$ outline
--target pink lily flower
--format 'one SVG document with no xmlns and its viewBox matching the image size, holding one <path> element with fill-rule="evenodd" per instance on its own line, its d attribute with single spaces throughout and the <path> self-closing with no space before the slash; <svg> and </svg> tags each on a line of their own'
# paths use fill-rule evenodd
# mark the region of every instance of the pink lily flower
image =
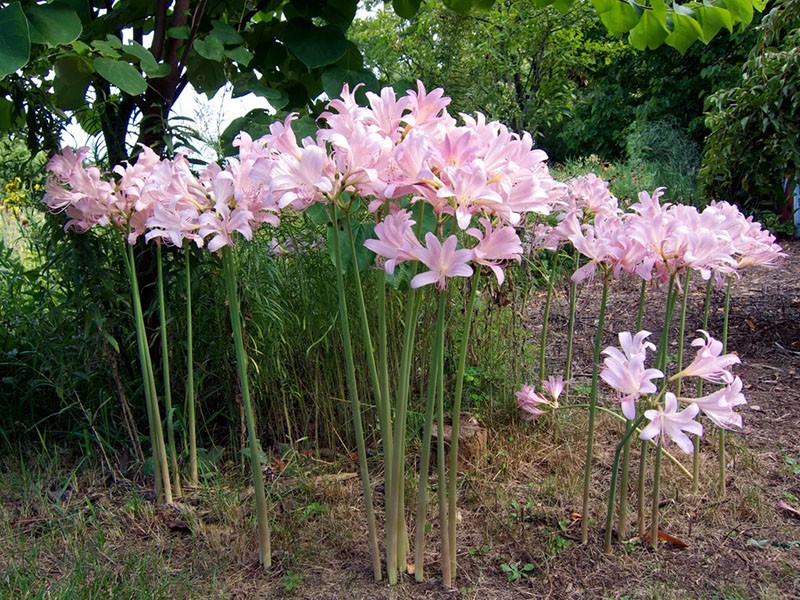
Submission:
<svg viewBox="0 0 800 600">
<path fill-rule="evenodd" d="M 640 396 L 657 393 L 657 387 L 651 380 L 661 378 L 665 375 L 658 369 L 646 369 L 644 365 L 645 353 L 636 354 L 629 358 L 624 357 L 616 348 L 607 348 L 602 353 L 607 355 L 604 361 L 605 366 L 599 375 L 604 381 L 618 392 L 618 400 L 622 405 L 622 411 L 627 419 L 634 419 L 636 414 L 635 402 Z"/>
<path fill-rule="evenodd" d="M 728 367 L 741 362 L 738 356 L 731 354 L 722 355 L 723 344 L 709 335 L 705 330 L 698 330 L 706 339 L 697 338 L 691 342 L 691 345 L 699 348 L 697 354 L 692 362 L 680 372 L 672 376 L 669 380 L 674 380 L 684 377 L 696 376 L 711 382 L 729 384 L 733 382 L 734 378 Z"/>
<path fill-rule="evenodd" d="M 555 377 L 550 375 L 547 380 L 542 383 L 542 386 L 545 392 L 553 399 L 555 407 L 558 407 L 558 399 L 566 386 L 562 376 Z"/>
<path fill-rule="evenodd" d="M 501 266 L 502 261 L 508 261 L 512 260 L 521 261 L 522 245 L 515 229 L 509 226 L 502 226 L 494 230 L 489 219 L 481 218 L 480 222 L 484 228 L 484 232 L 477 228 L 471 228 L 467 230 L 467 234 L 480 241 L 473 249 L 474 255 L 473 262 L 488 266 L 496 276 L 499 286 L 504 283 L 504 272 Z"/>
<path fill-rule="evenodd" d="M 422 247 L 413 230 L 415 222 L 409 210 L 400 210 L 395 213 L 387 215 L 382 222 L 375 225 L 375 234 L 378 239 L 369 239 L 364 242 L 364 246 L 386 260 L 384 267 L 388 274 L 392 275 L 397 264 L 410 260 L 415 260 L 418 252 Z"/>
<path fill-rule="evenodd" d="M 540 408 L 540 406 L 550 406 L 551 404 L 540 393 L 536 392 L 533 386 L 527 385 L 523 385 L 519 392 L 515 392 L 519 408 L 523 411 L 522 418 L 527 421 L 530 421 L 546 412 Z"/>
<path fill-rule="evenodd" d="M 443 245 L 433 233 L 429 232 L 425 237 L 426 246 L 416 250 L 416 258 L 426 265 L 430 270 L 415 276 L 410 283 L 411 288 L 416 288 L 435 283 L 438 290 L 445 290 L 448 277 L 461 276 L 466 278 L 474 272 L 468 264 L 475 254 L 469 249 L 456 250 L 457 240 L 455 235 L 448 236 Z"/>
<path fill-rule="evenodd" d="M 701 411 L 707 416 L 719 427 L 726 429 L 738 428 L 742 428 L 742 416 L 732 411 L 735 406 L 746 404 L 746 399 L 741 392 L 743 387 L 741 379 L 737 375 L 731 384 L 711 394 L 692 400 L 699 406 Z"/>
<path fill-rule="evenodd" d="M 668 392 L 665 396 L 665 406 L 656 410 L 652 409 L 645 411 L 644 416 L 651 421 L 641 432 L 640 439 L 658 441 L 664 444 L 670 439 L 676 443 L 685 453 L 689 454 L 693 452 L 693 442 L 684 432 L 702 436 L 703 426 L 694 419 L 700 411 L 700 407 L 694 403 L 679 412 L 677 399 L 674 394 Z"/>
</svg>

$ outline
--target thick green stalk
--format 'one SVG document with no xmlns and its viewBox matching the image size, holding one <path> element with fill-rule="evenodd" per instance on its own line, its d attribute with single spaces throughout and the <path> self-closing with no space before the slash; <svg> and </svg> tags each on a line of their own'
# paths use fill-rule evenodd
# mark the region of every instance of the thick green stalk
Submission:
<svg viewBox="0 0 800 600">
<path fill-rule="evenodd" d="M 448 482 L 448 532 L 451 561 L 450 569 L 452 579 L 455 579 L 457 570 L 456 531 L 457 525 L 457 510 L 456 506 L 460 425 L 460 417 L 463 393 L 464 375 L 472 322 L 474 315 L 481 270 L 476 266 L 470 285 L 470 293 L 458 352 L 458 356 L 453 403 Z"/>
<path fill-rule="evenodd" d="M 193 329 L 192 306 L 191 275 L 190 260 L 191 250 L 188 245 L 184 251 L 185 259 L 186 311 L 187 327 L 186 331 L 187 341 L 187 381 L 186 396 L 188 420 L 189 457 L 190 482 L 192 486 L 197 486 L 199 481 L 198 472 L 196 431 L 196 411 L 194 382 L 193 351 Z"/>
<path fill-rule="evenodd" d="M 418 290 L 410 288 L 406 301 L 405 328 L 398 375 L 396 402 L 397 401 L 394 428 L 392 470 L 391 478 L 392 490 L 387 501 L 387 567 L 390 585 L 396 583 L 398 571 L 398 555 L 403 553 L 401 548 L 405 543 L 400 533 L 404 520 L 401 496 L 404 492 L 403 470 L 404 462 L 406 421 L 411 369 L 419 305 Z"/>
<path fill-rule="evenodd" d="M 428 386 L 428 394 L 425 411 L 421 454 L 419 470 L 419 476 L 416 521 L 415 554 L 415 579 L 419 582 L 424 581 L 424 565 L 425 531 L 427 508 L 427 496 L 430 467 L 430 458 L 432 437 L 431 433 L 438 394 L 440 368 L 439 363 L 443 358 L 441 350 L 443 348 L 444 314 L 440 309 L 437 319 L 436 331 L 432 349 L 431 364 Z M 442 437 L 440 432 L 437 437 Z"/>
<path fill-rule="evenodd" d="M 375 581 L 380 581 L 382 577 L 381 568 L 381 561 L 377 537 L 377 533 L 367 460 L 365 442 L 355 368 L 344 283 L 341 251 L 339 243 L 339 227 L 337 219 L 335 206 L 331 206 L 331 216 L 335 264 L 339 309 L 339 316 L 345 360 L 346 374 L 358 452 L 363 494 L 367 518 L 369 542 L 373 564 L 373 573 Z"/>
<path fill-rule="evenodd" d="M 688 303 L 689 292 L 691 277 L 691 269 L 687 268 L 684 279 L 683 292 L 680 320 L 678 342 L 678 350 L 676 372 L 680 372 L 683 367 L 684 339 L 685 335 L 686 316 Z M 680 397 L 682 380 L 678 378 L 676 386 L 676 396 Z"/>
<path fill-rule="evenodd" d="M 587 444 L 584 475 L 584 480 L 581 522 L 581 543 L 585 545 L 588 541 L 589 511 L 589 502 L 591 482 L 595 416 L 597 411 L 597 405 L 599 370 L 602 339 L 609 284 L 609 273 L 603 272 L 603 287 L 598 317 L 594 346 L 592 381 L 589 406 Z"/>
<path fill-rule="evenodd" d="M 675 274 L 672 274 L 669 279 L 665 312 L 665 317 L 656 358 L 656 367 L 666 374 L 666 369 L 668 354 L 669 330 L 674 310 L 674 306 L 677 295 L 675 283 Z M 645 530 L 645 511 L 644 490 L 646 478 L 646 468 L 647 456 L 650 442 L 642 439 L 638 491 L 638 529 L 640 537 Z M 654 476 L 654 489 L 659 485 Z"/>
<path fill-rule="evenodd" d="M 446 486 L 446 465 L 444 438 L 444 362 L 443 358 L 444 350 L 444 327 L 447 299 L 447 292 L 442 290 L 439 294 L 439 302 L 437 324 L 437 339 L 438 345 L 434 350 L 439 356 L 437 363 L 438 372 L 436 376 L 437 382 L 436 388 L 437 404 L 436 412 L 437 420 L 437 483 L 441 552 L 441 565 L 444 588 L 449 589 L 452 584 L 451 562 L 449 536 Z M 450 454 L 454 457 L 453 440 L 453 433 L 451 429 L 451 437 Z"/>
<path fill-rule="evenodd" d="M 659 503 L 660 481 L 660 474 L 662 458 L 662 441 L 660 438 L 656 446 L 656 452 L 654 470 L 654 477 L 652 494 L 651 517 L 651 542 L 653 549 L 657 548 L 659 535 Z"/>
<path fill-rule="evenodd" d="M 700 441 L 700 436 L 693 436 L 693 469 L 692 492 L 697 493 L 699 486 L 699 463 Z M 703 319 L 702 326 L 703 330 L 707 330 L 708 324 L 710 306 L 713 283 L 713 279 L 709 278 L 706 285 L 706 289 L 704 305 Z M 703 379 L 700 378 L 697 385 L 697 396 L 701 397 L 703 393 Z"/>
<path fill-rule="evenodd" d="M 630 461 L 631 439 L 628 435 L 623 443 L 622 467 L 620 487 L 620 493 L 617 526 L 619 538 L 623 539 L 627 537 L 628 501 L 630 469 Z M 641 283 L 637 312 L 635 332 L 641 331 L 644 314 L 647 281 L 643 279 Z M 626 420 L 626 431 L 633 425 L 633 420 Z M 612 476 L 616 476 L 616 467 Z M 614 502 L 612 493 L 610 502 Z M 613 510 L 613 505 L 610 505 L 610 510 Z M 611 523 L 607 522 L 607 529 Z M 612 485 L 616 482 L 612 481 Z"/>
<path fill-rule="evenodd" d="M 565 403 L 568 402 L 571 385 L 573 345 L 575 326 L 578 289 L 577 283 L 571 280 L 570 291 L 570 302 L 568 326 L 566 356 L 564 380 L 567 383 L 565 391 Z M 575 255 L 573 272 L 578 269 L 580 262 L 580 254 L 576 251 Z"/>
<path fill-rule="evenodd" d="M 157 243 L 156 247 L 157 261 L 157 289 L 159 308 L 159 316 L 163 379 L 167 429 L 167 436 L 170 465 L 172 472 L 172 484 L 174 492 L 179 497 L 182 493 L 175 438 L 174 425 L 174 412 L 172 407 L 171 382 L 167 333 L 167 322 L 162 250 L 161 245 Z"/>
<path fill-rule="evenodd" d="M 230 246 L 224 246 L 222 250 L 223 273 L 228 300 L 230 318 L 245 415 L 251 467 L 255 496 L 259 549 L 259 561 L 263 569 L 271 567 L 271 547 L 267 505 L 263 478 L 261 470 L 260 449 L 254 413 L 250 396 L 248 374 L 247 375 L 248 360 L 244 344 L 239 296 L 237 288 L 234 259 Z"/>
<path fill-rule="evenodd" d="M 355 285 L 362 331 L 362 337 L 376 406 L 381 437 L 383 441 L 385 453 L 387 446 L 387 438 L 390 438 L 390 419 L 386 417 L 389 413 L 388 399 L 384 396 L 382 386 L 382 377 L 379 373 L 374 350 L 367 311 L 360 274 L 355 258 L 357 253 L 349 212 L 345 212 L 344 218 L 350 251 L 353 259 Z M 391 448 L 391 440 L 389 440 L 389 448 Z"/>
<path fill-rule="evenodd" d="M 151 441 L 153 449 L 154 470 L 157 495 L 162 496 L 164 501 L 169 504 L 173 501 L 169 470 L 158 401 L 151 359 L 144 320 L 134 256 L 132 245 L 127 245 L 126 251 L 128 272 L 131 288 L 138 349 L 147 406 Z"/>
<path fill-rule="evenodd" d="M 626 432 L 616 447 L 613 466 L 608 499 L 604 542 L 604 549 L 605 553 L 611 553 L 611 543 L 613 523 L 613 512 L 615 501 L 617 476 L 621 452 L 627 448 L 629 455 L 630 444 L 629 444 L 631 437 L 645 416 L 641 415 L 635 420 L 626 420 Z M 620 507 L 620 523 L 624 523 L 622 516 L 622 511 Z M 620 538 L 625 539 L 620 528 L 619 533 Z M 627 475 L 624 470 L 624 463 L 623 466 L 623 478 Z M 620 506 L 622 508 L 622 498 Z"/>
<path fill-rule="evenodd" d="M 719 489 L 720 495 L 724 497 L 726 493 L 726 431 L 720 427 L 719 432 Z M 729 318 L 731 290 L 733 278 L 729 276 L 727 281 L 724 304 L 723 326 L 722 339 L 723 347 L 722 354 L 727 354 L 727 345 Z"/>
<path fill-rule="evenodd" d="M 540 389 L 545 377 L 546 369 L 546 350 L 550 312 L 555 278 L 558 267 L 559 257 L 558 249 L 556 251 L 552 269 L 548 278 L 548 285 L 542 322 L 542 328 L 540 341 L 539 368 L 539 384 L 538 388 Z"/>
</svg>

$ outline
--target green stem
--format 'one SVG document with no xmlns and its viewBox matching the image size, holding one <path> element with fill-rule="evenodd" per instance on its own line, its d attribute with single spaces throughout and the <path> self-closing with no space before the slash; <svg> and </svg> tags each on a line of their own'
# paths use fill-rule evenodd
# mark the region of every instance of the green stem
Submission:
<svg viewBox="0 0 800 600">
<path fill-rule="evenodd" d="M 680 320 L 678 342 L 678 351 L 676 372 L 680 372 L 683 367 L 684 339 L 685 335 L 686 316 L 688 303 L 689 291 L 691 276 L 691 269 L 687 268 L 684 279 L 683 292 Z M 680 397 L 682 380 L 678 379 L 676 386 L 676 396 Z"/>
<path fill-rule="evenodd" d="M 672 319 L 676 297 L 675 280 L 675 274 L 672 274 L 669 280 L 667 294 L 664 323 L 662 329 L 661 338 L 657 352 L 656 361 L 657 368 L 666 374 L 666 367 L 668 355 L 669 329 Z M 645 496 L 644 491 L 646 479 L 646 470 L 647 456 L 650 442 L 646 440 L 642 440 L 641 449 L 640 466 L 638 486 L 638 529 L 640 537 L 645 529 Z"/>
<path fill-rule="evenodd" d="M 631 420 L 625 421 L 628 423 L 626 432 L 616 447 L 610 485 L 607 509 L 604 544 L 604 551 L 610 554 L 613 523 L 613 511 L 615 502 L 616 488 L 616 482 L 621 452 L 627 449 L 629 454 L 630 445 L 629 444 L 631 437 L 644 418 L 644 415 L 640 415 L 635 421 Z M 626 475 L 623 463 L 623 477 Z M 624 539 L 622 533 L 620 533 L 620 538 Z M 621 517 L 622 513 L 620 513 L 620 521 L 623 522 Z"/>
<path fill-rule="evenodd" d="M 261 470 L 260 449 L 254 413 L 251 401 L 247 369 L 248 360 L 244 344 L 239 296 L 237 288 L 234 258 L 230 246 L 224 246 L 222 252 L 223 274 L 228 300 L 231 325 L 246 421 L 252 478 L 255 494 L 256 511 L 259 547 L 259 561 L 263 569 L 271 568 L 271 547 L 267 505 L 263 478 Z"/>
<path fill-rule="evenodd" d="M 451 555 L 451 563 L 450 568 L 452 579 L 455 580 L 457 569 L 456 533 L 457 525 L 457 489 L 460 421 L 463 392 L 464 375 L 472 323 L 474 315 L 481 270 L 476 266 L 473 276 L 470 282 L 470 290 L 459 348 L 453 401 L 448 484 L 448 528 L 449 548 Z"/>
<path fill-rule="evenodd" d="M 609 273 L 603 273 L 603 286 L 594 345 L 593 368 L 588 421 L 587 447 L 585 460 L 581 531 L 581 538 L 582 544 L 586 544 L 588 540 L 589 512 L 589 501 L 591 485 L 592 463 L 595 418 L 597 410 L 598 385 L 601 345 L 609 283 Z"/>
<path fill-rule="evenodd" d="M 655 464 L 654 467 L 651 514 L 651 543 L 653 548 L 656 549 L 658 544 L 659 524 L 659 504 L 660 482 L 660 474 L 662 458 L 662 442 L 660 438 L 656 446 Z"/>
<path fill-rule="evenodd" d="M 424 581 L 424 565 L 425 531 L 427 508 L 427 492 L 430 469 L 431 435 L 435 409 L 437 402 L 439 384 L 438 380 L 440 369 L 439 363 L 443 357 L 443 352 L 444 312 L 440 303 L 440 309 L 437 319 L 437 323 L 431 359 L 431 367 L 428 384 L 428 395 L 426 403 L 419 473 L 416 524 L 415 553 L 415 579 L 419 582 Z M 440 430 L 438 437 L 442 437 Z"/>
<path fill-rule="evenodd" d="M 404 527 L 403 503 L 401 497 L 404 492 L 403 474 L 407 410 L 412 360 L 419 305 L 417 289 L 409 289 L 406 303 L 404 336 L 399 367 L 396 399 L 397 403 L 394 426 L 391 482 L 392 488 L 387 500 L 387 568 L 390 585 L 397 583 L 398 567 L 398 556 L 403 553 L 401 548 L 405 543 L 399 531 Z"/>
<path fill-rule="evenodd" d="M 381 560 L 378 546 L 377 533 L 367 461 L 365 442 L 355 368 L 344 283 L 341 250 L 339 243 L 339 227 L 335 205 L 332 205 L 330 211 L 335 259 L 335 264 L 339 309 L 339 316 L 345 360 L 346 373 L 358 453 L 361 478 L 368 528 L 368 534 L 373 566 L 373 574 L 375 581 L 380 581 L 382 577 L 381 568 Z M 367 352 L 371 354 L 371 348 L 367 347 Z"/>
<path fill-rule="evenodd" d="M 172 483 L 174 491 L 178 496 L 182 494 L 176 447 L 174 427 L 174 412 L 172 407 L 171 382 L 167 333 L 167 322 L 162 250 L 161 244 L 156 244 L 157 266 L 157 288 L 159 311 L 160 334 L 165 405 L 167 428 L 167 437 L 170 465 L 172 472 Z"/>
<path fill-rule="evenodd" d="M 567 384 L 565 391 L 565 403 L 568 403 L 571 385 L 573 351 L 578 289 L 577 283 L 572 281 L 570 287 L 570 302 L 567 339 L 566 359 L 564 379 Z M 578 269 L 580 262 L 580 254 L 576 251 L 575 255 L 573 272 Z"/>
<path fill-rule="evenodd" d="M 132 294 L 137 338 L 137 342 L 145 389 L 145 397 L 149 407 L 149 416 L 151 431 L 151 442 L 153 446 L 154 458 L 154 469 L 157 493 L 159 489 L 165 503 L 169 504 L 173 501 L 171 484 L 165 444 L 153 369 L 144 320 L 133 249 L 132 245 L 127 245 L 127 262 Z"/>
<path fill-rule="evenodd" d="M 153 412 L 153 402 L 145 358 L 147 350 L 146 336 L 140 328 L 139 314 L 142 313 L 134 264 L 129 251 L 129 246 L 126 244 L 123 256 L 131 290 L 138 353 L 142 377 L 151 446 L 154 477 L 154 485 L 157 498 L 162 496 L 161 472 L 159 462 L 159 456 Z"/>
<path fill-rule="evenodd" d="M 187 352 L 186 358 L 187 364 L 187 379 L 186 398 L 188 406 L 189 469 L 190 473 L 190 481 L 193 486 L 197 486 L 199 481 L 198 472 L 196 428 L 196 416 L 195 393 L 194 385 L 195 381 L 193 361 L 193 329 L 190 255 L 191 257 L 191 247 L 187 246 L 184 252 L 185 260 L 185 282 L 186 286 Z"/>
<path fill-rule="evenodd" d="M 697 493 L 699 486 L 699 464 L 700 442 L 700 436 L 694 436 L 693 443 L 693 463 L 692 492 Z M 713 279 L 709 278 L 706 285 L 706 289 L 704 305 L 702 328 L 707 331 L 710 306 L 713 283 Z M 699 378 L 697 386 L 697 396 L 701 397 L 703 393 L 703 379 Z"/>
<path fill-rule="evenodd" d="M 630 474 L 630 461 L 631 439 L 628 435 L 623 445 L 622 466 L 617 526 L 618 534 L 621 539 L 627 538 L 628 501 Z M 646 291 L 647 281 L 643 279 L 641 283 L 637 312 L 635 332 L 641 331 L 643 321 L 646 298 Z M 632 426 L 633 420 L 626 420 L 626 431 Z"/>
<path fill-rule="evenodd" d="M 447 291 L 440 291 L 437 325 L 437 336 L 438 346 L 435 350 L 440 357 L 437 362 L 437 425 L 437 485 L 439 516 L 441 555 L 441 565 L 444 589 L 449 589 L 452 584 L 451 559 L 451 551 L 449 539 L 447 496 L 446 463 L 444 439 L 444 362 L 443 358 L 444 350 L 444 327 L 447 299 Z M 453 445 L 454 433 L 451 429 L 451 441 L 450 450 L 451 456 L 455 456 Z"/>
<path fill-rule="evenodd" d="M 544 380 L 546 371 L 546 366 L 545 362 L 549 320 L 550 314 L 552 297 L 554 288 L 554 281 L 556 274 L 560 255 L 556 249 L 555 257 L 553 263 L 552 270 L 549 275 L 544 311 L 542 318 L 542 328 L 540 341 L 539 368 L 539 384 L 538 389 L 540 389 Z"/>
<path fill-rule="evenodd" d="M 726 493 L 726 430 L 719 428 L 719 494 L 724 497 Z M 729 276 L 727 281 L 724 304 L 723 326 L 722 339 L 723 347 L 722 354 L 727 354 L 727 346 L 730 304 L 731 290 L 733 278 Z"/>
</svg>

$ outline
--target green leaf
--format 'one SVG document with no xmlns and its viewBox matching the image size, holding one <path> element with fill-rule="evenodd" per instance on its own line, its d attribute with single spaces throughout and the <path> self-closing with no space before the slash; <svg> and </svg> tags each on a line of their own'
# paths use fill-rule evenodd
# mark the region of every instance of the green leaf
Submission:
<svg viewBox="0 0 800 600">
<path fill-rule="evenodd" d="M 237 46 L 234 48 L 225 50 L 223 54 L 243 67 L 248 66 L 253 57 L 253 54 L 243 46 Z"/>
<path fill-rule="evenodd" d="M 701 38 L 703 34 L 702 29 L 694 18 L 674 12 L 671 17 L 672 20 L 673 30 L 665 40 L 666 44 L 678 50 L 681 54 L 685 53 L 692 43 Z"/>
<path fill-rule="evenodd" d="M 379 86 L 376 78 L 372 72 L 367 70 L 348 70 L 338 66 L 332 66 L 324 71 L 321 76 L 323 88 L 329 98 L 337 98 L 341 93 L 344 84 L 347 83 L 351 91 L 360 83 L 365 84 L 357 91 L 357 100 L 361 103 L 366 104 L 366 98 L 364 95 L 366 91 L 378 91 Z"/>
<path fill-rule="evenodd" d="M 47 44 L 54 46 L 61 44 L 70 44 L 80 36 L 82 29 L 81 20 L 73 8 L 61 2 L 54 2 L 50 4 L 39 4 L 28 7 L 25 13 L 27 17 L 30 29 L 30 38 L 32 43 Z"/>
<path fill-rule="evenodd" d="M 0 9 L 0 49 L 0 80 L 15 72 L 29 62 L 30 54 L 30 37 L 28 23 L 20 4 L 16 2 Z"/>
<path fill-rule="evenodd" d="M 318 27 L 306 22 L 298 20 L 293 20 L 285 24 L 281 39 L 291 53 L 299 59 L 309 70 L 334 63 L 344 55 L 347 49 L 347 41 L 342 32 L 335 27 L 329 25 Z"/>
<path fill-rule="evenodd" d="M 451 10 L 459 14 L 464 15 L 469 15 L 474 7 L 474 2 L 471 0 L 443 0 L 445 5 Z"/>
<path fill-rule="evenodd" d="M 305 213 L 314 224 L 319 225 L 328 225 L 330 221 L 329 213 L 326 204 L 321 202 L 316 202 L 305 209 Z"/>
<path fill-rule="evenodd" d="M 749 0 L 723 0 L 722 4 L 730 13 L 734 22 L 741 23 L 745 28 L 753 21 L 753 9 L 755 5 L 755 1 Z M 758 10 L 763 10 L 764 6 L 761 6 Z"/>
<path fill-rule="evenodd" d="M 224 85 L 227 79 L 221 62 L 208 60 L 198 54 L 190 53 L 187 63 L 187 76 L 189 81 L 198 93 L 204 93 L 210 98 Z"/>
<path fill-rule="evenodd" d="M 710 42 L 723 27 L 732 33 L 733 25 L 733 20 L 730 12 L 722 8 L 712 6 L 702 5 L 695 7 L 695 14 L 703 32 L 702 41 L 706 44 Z"/>
<path fill-rule="evenodd" d="M 659 47 L 665 40 L 670 33 L 666 25 L 666 18 L 667 10 L 663 0 L 651 0 L 651 7 L 643 11 L 638 24 L 629 32 L 629 42 L 636 48 L 642 50 L 646 47 L 653 50 Z"/>
<path fill-rule="evenodd" d="M 55 63 L 54 68 L 55 73 L 54 84 L 54 91 L 57 106 L 63 109 L 70 110 L 78 109 L 85 104 L 85 96 L 94 71 L 91 64 L 83 57 L 76 55 L 70 55 L 59 58 Z"/>
<path fill-rule="evenodd" d="M 402 18 L 409 19 L 416 15 L 420 8 L 421 0 L 392 0 L 392 7 L 397 15 Z"/>
<path fill-rule="evenodd" d="M 284 90 L 272 88 L 261 83 L 257 78 L 253 77 L 251 81 L 245 85 L 247 91 L 261 97 L 265 98 L 275 110 L 280 110 L 288 104 L 289 100 L 288 95 Z"/>
<path fill-rule="evenodd" d="M 224 45 L 239 45 L 243 43 L 243 38 L 235 28 L 228 24 L 217 20 L 212 20 L 213 27 L 211 35 Z"/>
<path fill-rule="evenodd" d="M 592 3 L 606 28 L 613 34 L 620 35 L 629 31 L 635 27 L 639 21 L 639 17 L 636 11 L 629 3 L 616 0 L 592 0 Z"/>
<path fill-rule="evenodd" d="M 230 156 L 236 154 L 236 150 L 231 143 L 241 131 L 245 131 L 254 139 L 258 138 L 269 132 L 269 126 L 276 121 L 277 116 L 263 109 L 253 109 L 244 116 L 234 119 L 223 132 L 220 137 L 222 148 L 226 156 Z"/>
<path fill-rule="evenodd" d="M 127 62 L 102 57 L 94 59 L 93 63 L 94 67 L 98 74 L 123 92 L 132 96 L 136 96 L 145 92 L 147 88 L 147 82 L 138 70 Z"/>
<path fill-rule="evenodd" d="M 149 50 L 137 42 L 133 42 L 122 47 L 123 51 L 130 55 L 139 59 L 139 63 L 142 69 L 149 78 L 156 78 L 167 76 L 171 71 L 170 65 L 164 63 L 158 63 Z"/>
<path fill-rule="evenodd" d="M 166 34 L 167 38 L 179 40 L 184 40 L 189 39 L 190 34 L 190 30 L 189 26 L 180 26 L 178 27 L 172 27 L 166 30 Z"/>
<path fill-rule="evenodd" d="M 340 267 L 344 273 L 350 272 L 355 264 L 360 272 L 374 264 L 375 254 L 364 246 L 365 241 L 374 237 L 375 223 L 361 223 L 353 226 L 354 243 L 356 251 L 355 260 L 351 252 L 348 238 L 343 223 L 335 225 L 329 223 L 327 229 L 327 243 L 329 255 L 333 264 L 337 267 L 335 251 L 332 227 L 339 226 L 339 241 L 342 263 Z"/>
<path fill-rule="evenodd" d="M 219 62 L 223 61 L 224 51 L 224 46 L 217 38 L 209 34 L 205 39 L 195 39 L 193 43 L 193 47 L 200 56 L 210 61 Z"/>
<path fill-rule="evenodd" d="M 90 136 L 98 134 L 102 131 L 102 123 L 100 117 L 97 111 L 87 106 L 84 108 L 75 112 L 75 116 L 76 120 L 83 130 Z"/>
</svg>

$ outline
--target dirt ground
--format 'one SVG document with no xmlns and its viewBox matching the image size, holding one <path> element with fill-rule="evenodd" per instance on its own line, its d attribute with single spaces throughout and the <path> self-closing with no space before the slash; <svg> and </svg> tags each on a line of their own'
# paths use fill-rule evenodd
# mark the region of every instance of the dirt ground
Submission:
<svg viewBox="0 0 800 600">
<path fill-rule="evenodd" d="M 266 574 L 257 570 L 249 492 L 240 486 L 241 477 L 221 477 L 213 486 L 189 492 L 180 510 L 161 511 L 142 499 L 145 488 L 75 481 L 75 493 L 65 499 L 44 482 L 39 506 L 7 489 L 0 492 L 4 538 L 0 546 L 0 571 L 30 574 L 46 597 L 60 597 L 74 560 L 93 561 L 87 578 L 112 571 L 111 583 L 131 576 L 129 557 L 156 556 L 157 561 L 143 568 L 143 597 L 186 598 L 428 599 L 583 598 L 693 598 L 724 599 L 800 597 L 800 517 L 800 464 L 800 401 L 800 242 L 784 243 L 788 256 L 780 269 L 750 271 L 733 287 L 728 348 L 742 358 L 736 371 L 745 382 L 744 429 L 727 440 L 727 493 L 723 498 L 717 490 L 718 457 L 715 434 L 703 437 L 700 490 L 692 494 L 690 481 L 665 460 L 662 488 L 662 529 L 686 545 L 662 543 L 656 552 L 631 535 L 615 542 L 612 555 L 602 553 L 603 518 L 614 448 L 622 426 L 608 417 L 599 418 L 589 543 L 581 546 L 579 517 L 585 419 L 582 409 L 552 420 L 490 429 L 486 460 L 463 478 L 460 489 L 459 569 L 454 590 L 442 590 L 437 562 L 438 527 L 432 506 L 426 570 L 430 581 L 419 585 L 407 576 L 395 588 L 373 583 L 354 464 L 297 453 L 285 455 L 269 484 L 274 499 L 274 567 Z M 575 384 L 587 386 L 591 375 L 591 342 L 599 295 L 598 281 L 581 290 L 576 339 Z M 613 345 L 619 331 L 632 329 L 639 289 L 634 283 L 613 285 L 603 341 Z M 554 302 L 547 363 L 562 365 L 568 308 L 563 289 Z M 691 289 L 687 332 L 699 328 L 705 291 L 697 280 Z M 533 341 L 538 335 L 543 297 L 535 297 L 524 313 Z M 721 336 L 723 292 L 715 291 L 709 329 L 715 337 Z M 382 514 L 382 474 L 376 465 L 373 475 L 378 511 Z M 644 326 L 658 336 L 662 314 L 647 314 Z M 85 543 L 85 555 L 76 559 L 69 547 Z M 102 542 L 87 543 L 102 530 Z M 675 318 L 671 339 L 675 341 L 678 323 Z M 408 497 L 413 502 L 413 485 L 409 482 Z M 79 593 L 75 597 L 109 597 Z"/>
</svg>

